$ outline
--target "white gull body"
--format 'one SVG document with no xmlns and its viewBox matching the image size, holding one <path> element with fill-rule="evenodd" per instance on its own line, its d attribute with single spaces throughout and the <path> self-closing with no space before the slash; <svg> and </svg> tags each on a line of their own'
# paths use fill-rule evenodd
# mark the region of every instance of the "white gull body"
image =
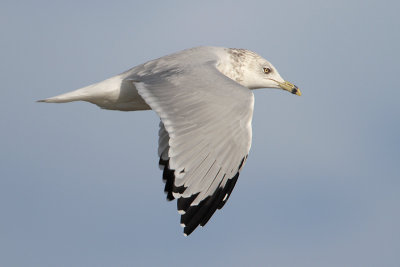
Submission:
<svg viewBox="0 0 400 267">
<path fill-rule="evenodd" d="M 185 235 L 189 235 L 198 225 L 204 226 L 217 209 L 221 209 L 228 199 L 233 189 L 250 150 L 252 134 L 251 124 L 254 104 L 254 96 L 251 89 L 264 88 L 280 88 L 301 96 L 297 87 L 283 80 L 276 69 L 266 60 L 250 50 L 215 47 L 196 47 L 150 61 L 106 80 L 65 94 L 38 101 L 50 103 L 62 103 L 74 101 L 88 101 L 104 109 L 128 111 L 153 109 L 160 117 L 159 144 L 158 152 L 168 200 L 177 199 L 178 211 L 181 215 L 181 224 L 184 228 Z"/>
</svg>

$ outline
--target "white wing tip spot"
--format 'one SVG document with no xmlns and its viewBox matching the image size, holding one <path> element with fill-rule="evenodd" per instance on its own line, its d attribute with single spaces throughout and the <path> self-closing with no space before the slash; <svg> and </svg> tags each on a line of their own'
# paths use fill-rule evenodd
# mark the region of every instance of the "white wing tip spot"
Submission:
<svg viewBox="0 0 400 267">
<path fill-rule="evenodd" d="M 182 194 L 174 192 L 172 192 L 173 197 L 175 198 L 179 198 L 183 195 Z"/>
<path fill-rule="evenodd" d="M 186 212 L 183 210 L 178 210 L 178 213 L 182 215 L 184 215 Z"/>
<path fill-rule="evenodd" d="M 223 199 L 222 201 L 225 201 L 227 198 L 229 194 L 226 194 Z"/>
<path fill-rule="evenodd" d="M 186 225 L 183 223 L 180 224 L 181 227 L 185 227 Z"/>
</svg>

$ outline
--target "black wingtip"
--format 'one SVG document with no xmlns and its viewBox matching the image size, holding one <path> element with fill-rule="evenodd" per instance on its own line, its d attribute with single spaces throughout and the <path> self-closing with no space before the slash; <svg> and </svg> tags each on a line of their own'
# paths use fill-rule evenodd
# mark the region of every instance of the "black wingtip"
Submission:
<svg viewBox="0 0 400 267">
<path fill-rule="evenodd" d="M 204 226 L 211 218 L 217 209 L 221 209 L 228 200 L 238 179 L 240 170 L 243 166 L 248 156 L 244 157 L 239 165 L 237 173 L 234 176 L 227 180 L 224 186 L 220 186 L 224 180 L 225 176 L 221 181 L 216 190 L 213 194 L 205 198 L 198 203 L 198 205 L 192 205 L 193 201 L 197 198 L 200 193 L 197 193 L 188 197 L 179 197 L 177 200 L 177 207 L 178 211 L 181 215 L 181 225 L 184 226 L 184 235 L 189 236 L 199 225 Z M 164 190 L 167 195 L 167 200 L 171 201 L 175 199 L 173 193 L 183 194 L 186 189 L 183 185 L 179 187 L 175 186 L 175 170 L 169 169 L 169 160 L 163 160 L 161 157 L 159 163 L 164 168 L 163 173 L 163 179 L 165 182 L 165 186 Z"/>
<path fill-rule="evenodd" d="M 185 198 L 178 198 L 178 209 L 184 210 L 185 212 L 181 217 L 181 222 L 184 226 L 184 234 L 189 235 L 199 226 L 204 226 L 210 219 L 213 215 L 217 209 L 221 209 L 224 205 L 230 196 L 239 176 L 239 171 L 235 176 L 229 179 L 223 187 L 219 187 L 212 195 L 204 199 L 197 205 L 187 205 L 195 200 L 196 196 L 184 199 Z"/>
<path fill-rule="evenodd" d="M 159 164 L 162 166 L 164 166 L 163 175 L 163 181 L 165 182 L 165 186 L 164 191 L 167 195 L 166 199 L 169 201 L 171 201 L 175 199 L 175 198 L 172 193 L 173 193 L 173 188 L 175 179 L 174 170 L 169 169 L 168 164 L 169 166 L 169 160 L 164 160 L 160 158 Z"/>
<path fill-rule="evenodd" d="M 180 197 L 177 201 L 177 207 L 178 211 L 185 211 L 185 212 L 189 209 L 190 205 L 195 199 L 199 194 L 200 193 L 197 193 L 187 198 L 183 197 Z"/>
</svg>

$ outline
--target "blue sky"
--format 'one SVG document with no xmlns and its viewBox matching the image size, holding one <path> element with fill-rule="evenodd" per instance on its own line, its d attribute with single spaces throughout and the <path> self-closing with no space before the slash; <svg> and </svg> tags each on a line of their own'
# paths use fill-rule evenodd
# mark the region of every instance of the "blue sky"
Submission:
<svg viewBox="0 0 400 267">
<path fill-rule="evenodd" d="M 66 1 L 3 1 L 0 5 L 1 60 L 0 65 L 2 85 L 0 115 L 0 266 L 13 266 L 207 266 L 398 266 L 400 246 L 400 138 L 399 72 L 400 22 L 397 12 L 400 7 L 397 1 L 338 1 L 87 1 L 77 4 Z M 183 237 L 175 203 L 166 203 L 157 158 L 158 119 L 154 112 L 126 112 L 106 111 L 87 103 L 73 103 L 60 105 L 35 103 L 35 100 L 60 94 L 107 78 L 148 60 L 197 45 L 212 45 L 250 49 L 270 60 L 284 78 L 301 87 L 303 97 L 297 97 L 282 91 L 264 89 L 255 91 L 255 108 L 253 122 L 253 143 L 249 158 L 228 204 L 214 215 L 206 227 L 197 230 L 188 238 Z"/>
</svg>

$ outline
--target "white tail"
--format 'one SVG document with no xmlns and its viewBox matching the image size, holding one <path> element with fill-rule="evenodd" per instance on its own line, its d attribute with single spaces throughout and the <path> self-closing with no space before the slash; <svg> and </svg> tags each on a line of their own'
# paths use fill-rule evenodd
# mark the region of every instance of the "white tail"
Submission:
<svg viewBox="0 0 400 267">
<path fill-rule="evenodd" d="M 37 102 L 54 103 L 63 103 L 75 101 L 86 101 L 105 109 L 128 111 L 143 110 L 151 109 L 140 96 L 137 91 L 132 81 L 128 80 L 124 81 L 120 74 L 101 82 L 87 86 L 77 90 L 49 98 L 37 101 Z"/>
<path fill-rule="evenodd" d="M 75 101 L 87 101 L 92 102 L 99 98 L 106 99 L 114 98 L 118 97 L 121 85 L 122 80 L 119 75 L 113 77 L 98 83 L 93 84 L 70 92 L 53 97 L 37 101 L 37 102 L 56 103 L 63 103 Z"/>
<path fill-rule="evenodd" d="M 36 102 L 56 103 L 63 103 L 75 101 L 87 100 L 88 94 L 88 89 L 92 86 L 88 86 L 71 92 L 66 93 L 53 97 L 45 99 L 39 100 Z"/>
</svg>

